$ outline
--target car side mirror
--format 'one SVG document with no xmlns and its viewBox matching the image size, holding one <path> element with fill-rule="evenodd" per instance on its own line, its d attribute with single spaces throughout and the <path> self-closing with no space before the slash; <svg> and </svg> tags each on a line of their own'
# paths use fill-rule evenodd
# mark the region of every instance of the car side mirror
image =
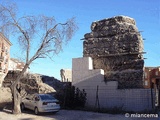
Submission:
<svg viewBox="0 0 160 120">
<path fill-rule="evenodd" d="M 35 101 L 39 101 L 40 99 L 36 97 L 35 100 Z"/>
</svg>

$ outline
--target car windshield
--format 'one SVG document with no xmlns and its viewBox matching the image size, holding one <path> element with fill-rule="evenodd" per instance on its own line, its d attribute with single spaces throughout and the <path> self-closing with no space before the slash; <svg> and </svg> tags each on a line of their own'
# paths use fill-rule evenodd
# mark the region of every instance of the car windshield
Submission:
<svg viewBox="0 0 160 120">
<path fill-rule="evenodd" d="M 49 95 L 39 95 L 42 101 L 43 100 L 54 100 L 55 98 L 53 96 Z"/>
</svg>

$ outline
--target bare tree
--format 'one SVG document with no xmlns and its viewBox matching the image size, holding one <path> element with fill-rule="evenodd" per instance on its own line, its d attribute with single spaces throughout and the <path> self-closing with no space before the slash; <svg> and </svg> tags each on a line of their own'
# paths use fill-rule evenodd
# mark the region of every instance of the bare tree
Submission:
<svg viewBox="0 0 160 120">
<path fill-rule="evenodd" d="M 26 16 L 18 17 L 17 8 L 14 3 L 10 5 L 0 5 L 0 31 L 2 32 L 6 35 L 8 33 L 15 36 L 17 39 L 22 49 L 25 53 L 25 65 L 19 76 L 16 79 L 11 88 L 14 104 L 13 113 L 16 114 L 21 113 L 20 104 L 20 99 L 21 97 L 19 92 L 20 90 L 20 81 L 24 74 L 26 70 L 33 61 L 39 58 L 44 58 L 48 57 L 51 58 L 62 50 L 62 46 L 63 44 L 68 42 L 72 37 L 77 29 L 77 26 L 74 18 L 72 18 L 68 20 L 64 23 L 57 23 L 54 17 L 48 17 L 43 15 L 39 16 Z"/>
</svg>

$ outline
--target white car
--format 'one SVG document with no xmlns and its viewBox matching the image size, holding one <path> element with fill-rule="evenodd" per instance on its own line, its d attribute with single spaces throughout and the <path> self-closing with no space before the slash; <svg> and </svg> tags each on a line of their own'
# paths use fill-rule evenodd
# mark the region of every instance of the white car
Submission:
<svg viewBox="0 0 160 120">
<path fill-rule="evenodd" d="M 35 114 L 39 114 L 41 112 L 58 112 L 60 110 L 60 106 L 59 101 L 52 96 L 48 94 L 35 94 L 31 95 L 26 96 L 26 98 L 24 99 L 22 99 L 21 105 L 21 109 L 24 110 L 26 108 L 32 110 L 34 110 Z"/>
</svg>

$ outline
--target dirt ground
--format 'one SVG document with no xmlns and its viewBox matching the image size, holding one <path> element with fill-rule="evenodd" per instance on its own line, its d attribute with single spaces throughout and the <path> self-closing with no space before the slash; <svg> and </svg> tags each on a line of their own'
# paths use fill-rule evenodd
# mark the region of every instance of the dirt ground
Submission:
<svg viewBox="0 0 160 120">
<path fill-rule="evenodd" d="M 103 113 L 89 112 L 84 111 L 66 110 L 61 110 L 57 113 L 44 113 L 37 116 L 38 115 L 34 115 L 34 112 L 29 110 L 24 111 L 24 113 L 17 115 L 13 115 L 11 111 L 11 102 L 12 98 L 11 96 L 10 89 L 8 88 L 0 88 L 0 120 L 160 120 L 160 118 L 138 118 L 140 117 L 133 118 L 129 116 L 125 117 L 125 114 L 115 114 L 117 115 Z"/>
<path fill-rule="evenodd" d="M 28 111 L 24 113 L 18 115 L 14 115 L 9 112 L 11 111 L 7 111 L 7 110 L 5 111 L 1 111 L 0 114 L 0 120 L 160 120 L 157 118 L 137 118 L 125 117 L 125 115 L 117 114 L 116 115 L 110 114 L 99 113 L 91 112 L 81 111 L 65 110 L 61 110 L 57 113 L 45 113 L 38 115 L 34 115 L 32 111 Z"/>
<path fill-rule="evenodd" d="M 12 99 L 12 97 L 11 92 L 9 88 L 6 88 L 0 87 L 0 110 L 3 110 L 4 107 L 6 107 L 10 106 Z"/>
</svg>

